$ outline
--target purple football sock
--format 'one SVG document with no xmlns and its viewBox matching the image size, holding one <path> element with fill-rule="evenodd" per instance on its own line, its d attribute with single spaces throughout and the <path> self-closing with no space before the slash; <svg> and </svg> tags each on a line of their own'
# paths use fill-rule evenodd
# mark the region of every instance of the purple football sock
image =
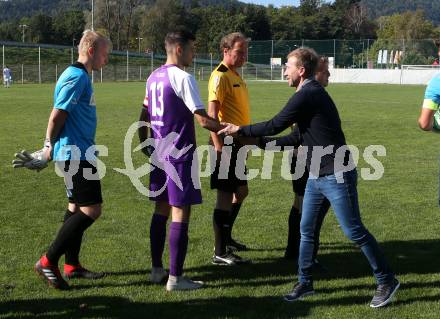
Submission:
<svg viewBox="0 0 440 319">
<path fill-rule="evenodd" d="M 166 226 L 168 217 L 158 214 L 153 214 L 150 227 L 150 247 L 152 262 L 152 267 L 163 267 L 162 261 L 162 257 L 164 249 L 166 237 Z"/>
<path fill-rule="evenodd" d="M 170 256 L 170 275 L 175 276 L 181 276 L 183 272 L 183 267 L 187 251 L 188 241 L 188 224 L 184 223 L 172 222 L 170 225 L 169 246 Z"/>
</svg>

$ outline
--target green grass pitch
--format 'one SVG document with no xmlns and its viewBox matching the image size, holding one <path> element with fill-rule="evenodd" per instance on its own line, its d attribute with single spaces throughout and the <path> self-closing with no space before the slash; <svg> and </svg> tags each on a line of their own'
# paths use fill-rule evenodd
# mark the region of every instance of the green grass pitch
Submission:
<svg viewBox="0 0 440 319">
<path fill-rule="evenodd" d="M 385 169 L 383 177 L 376 181 L 359 180 L 359 198 L 363 221 L 381 244 L 389 261 L 402 283 L 395 302 L 385 309 L 373 310 L 368 305 L 375 289 L 375 283 L 366 260 L 357 248 L 344 237 L 332 212 L 327 216 L 322 231 L 319 258 L 329 269 L 328 273 L 315 275 L 315 295 L 300 302 L 286 303 L 280 297 L 290 290 L 296 278 L 296 265 L 282 259 L 287 230 L 287 218 L 293 198 L 290 182 L 280 178 L 281 155 L 276 156 L 271 180 L 250 180 L 250 193 L 240 213 L 234 231 L 234 235 L 253 249 L 241 254 L 254 260 L 253 265 L 235 268 L 217 267 L 210 263 L 213 247 L 212 215 L 215 199 L 207 178 L 202 179 L 204 203 L 193 208 L 190 229 L 190 245 L 185 265 L 186 275 L 206 282 L 206 288 L 191 292 L 166 293 L 164 286 L 151 285 L 148 280 L 150 265 L 148 231 L 153 205 L 131 185 L 129 178 L 112 169 L 124 168 L 123 141 L 128 127 L 138 118 L 145 91 L 143 83 L 96 83 L 95 90 L 98 112 L 97 143 L 108 146 L 109 156 L 101 158 L 108 169 L 102 183 L 105 203 L 102 217 L 86 233 L 82 253 L 82 263 L 89 268 L 108 272 L 108 277 L 95 281 L 73 280 L 71 292 L 61 292 L 48 288 L 33 272 L 33 265 L 49 244 L 60 225 L 67 203 L 62 179 L 54 173 L 53 165 L 40 173 L 12 169 L 11 161 L 15 152 L 22 149 L 34 150 L 42 145 L 53 98 L 53 84 L 35 85 L 15 85 L 9 89 L 0 88 L 0 186 L 0 318 L 177 318 L 436 318 L 440 312 L 440 244 L 438 195 L 439 135 L 422 132 L 416 125 L 423 97 L 424 86 L 348 85 L 330 84 L 328 90 L 337 104 L 348 143 L 357 146 L 362 151 L 369 145 L 385 145 L 386 157 L 378 157 Z M 293 92 L 285 83 L 249 82 L 253 123 L 267 119 L 279 111 Z M 198 144 L 205 144 L 209 133 L 197 127 Z M 261 168 L 262 158 L 253 156 L 248 163 L 251 168 Z M 136 168 L 145 160 L 139 152 L 133 154 Z M 207 82 L 200 82 L 203 101 L 207 99 Z M 361 158 L 358 168 L 370 168 Z"/>
</svg>

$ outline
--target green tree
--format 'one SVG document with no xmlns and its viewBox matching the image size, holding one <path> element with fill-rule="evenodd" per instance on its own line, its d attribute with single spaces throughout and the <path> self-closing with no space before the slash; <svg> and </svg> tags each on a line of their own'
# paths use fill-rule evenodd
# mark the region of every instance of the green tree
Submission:
<svg viewBox="0 0 440 319">
<path fill-rule="evenodd" d="M 433 56 L 436 55 L 437 50 L 434 43 L 431 39 L 438 36 L 438 31 L 431 21 L 425 19 L 423 11 L 418 10 L 416 11 L 409 11 L 399 14 L 395 14 L 391 16 L 380 17 L 377 21 L 378 26 L 377 35 L 377 40 L 370 50 L 370 59 L 374 60 L 379 50 L 398 50 L 403 52 L 403 56 L 401 64 L 429 64 Z"/>
<path fill-rule="evenodd" d="M 21 41 L 21 37 L 22 33 L 19 27 L 20 22 L 17 20 L 9 20 L 11 21 L 4 22 L 0 24 L 0 39 L 7 41 Z"/>
<path fill-rule="evenodd" d="M 440 24 L 440 1 L 432 0 L 362 0 L 362 4 L 366 6 L 369 10 L 369 14 L 372 19 L 376 19 L 382 16 L 389 16 L 395 14 L 403 13 L 407 11 L 414 11 L 420 9 L 424 11 L 427 19 L 438 25 Z"/>
<path fill-rule="evenodd" d="M 83 31 L 85 27 L 85 22 L 84 13 L 81 11 L 68 11 L 66 12 L 61 12 L 53 18 L 53 23 L 54 37 L 58 44 L 63 44 L 68 45 L 72 44 L 75 38 L 77 44 L 81 36 Z"/>
<path fill-rule="evenodd" d="M 316 12 L 321 6 L 323 2 L 322 0 L 301 0 L 299 10 L 300 8 L 300 14 L 303 16 L 311 16 L 315 14 Z"/>
<path fill-rule="evenodd" d="M 52 17 L 42 13 L 38 13 L 29 19 L 29 29 L 31 36 L 32 42 L 41 43 L 52 43 L 53 37 L 53 30 Z"/>
<path fill-rule="evenodd" d="M 221 38 L 226 34 L 237 31 L 242 32 L 247 36 L 252 32 L 246 21 L 246 16 L 238 9 L 233 10 L 231 11 L 221 6 L 211 6 L 213 7 L 197 8 L 193 9 L 193 13 L 198 16 L 200 22 L 197 28 L 196 34 L 197 40 L 197 51 L 201 53 L 212 53 L 217 58 L 221 56 L 219 46 Z"/>
<path fill-rule="evenodd" d="M 245 22 L 244 20 L 246 30 L 245 31 L 246 35 L 253 40 L 266 40 L 270 39 L 272 35 L 271 30 L 269 19 L 266 9 L 264 7 L 255 5 L 247 5 L 242 8 L 242 13 L 245 18 Z"/>
<path fill-rule="evenodd" d="M 396 14 L 380 19 L 380 27 L 377 31 L 377 35 L 378 39 L 403 39 L 407 40 L 420 39 L 425 39 L 430 38 L 434 35 L 435 27 L 432 22 L 426 20 L 422 10 L 418 10 L 416 11 L 408 11 L 400 14 Z"/>
<path fill-rule="evenodd" d="M 95 0 L 95 28 L 102 30 L 107 34 L 112 42 L 115 49 L 120 50 L 127 49 L 136 42 L 134 38 L 138 36 L 139 23 L 135 26 L 134 24 L 136 20 L 137 14 L 141 8 L 141 5 L 148 1 L 136 0 Z"/>
<path fill-rule="evenodd" d="M 302 24 L 303 17 L 297 14 L 298 9 L 294 7 L 288 6 L 282 7 L 278 9 L 271 6 L 268 9 L 268 15 L 270 18 L 270 22 L 272 33 L 274 40 L 285 40 L 300 39 L 300 36 L 302 28 Z"/>
<path fill-rule="evenodd" d="M 145 7 L 145 11 L 142 17 L 140 31 L 147 47 L 155 52 L 164 52 L 163 40 L 168 32 L 173 29 L 185 26 L 186 18 L 186 13 L 185 8 L 181 5 L 179 1 L 173 0 L 163 0 L 161 1 L 157 1 L 155 5 L 149 8 Z"/>
</svg>

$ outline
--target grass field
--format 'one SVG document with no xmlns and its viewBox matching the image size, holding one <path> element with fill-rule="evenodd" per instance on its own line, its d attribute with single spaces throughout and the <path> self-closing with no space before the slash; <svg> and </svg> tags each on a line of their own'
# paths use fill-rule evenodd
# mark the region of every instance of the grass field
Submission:
<svg viewBox="0 0 440 319">
<path fill-rule="evenodd" d="M 129 318 L 381 318 L 438 318 L 440 311 L 440 244 L 438 196 L 439 136 L 418 130 L 416 122 L 425 89 L 420 86 L 364 85 L 331 85 L 328 89 L 338 106 L 348 143 L 355 145 L 362 151 L 367 145 L 380 144 L 386 146 L 387 156 L 379 158 L 385 169 L 384 177 L 377 181 L 359 180 L 359 199 L 364 222 L 381 244 L 402 285 L 395 302 L 385 309 L 373 310 L 368 305 L 375 289 L 375 283 L 367 262 L 359 250 L 344 237 L 333 215 L 329 214 L 322 229 L 320 259 L 329 269 L 327 273 L 315 275 L 316 295 L 302 301 L 287 304 L 281 298 L 291 287 L 296 278 L 296 265 L 282 259 L 287 230 L 287 218 L 293 197 L 290 182 L 280 178 L 281 154 L 276 155 L 272 180 L 256 179 L 250 182 L 250 192 L 236 223 L 235 236 L 253 249 L 242 254 L 255 262 L 249 266 L 233 268 L 212 266 L 210 262 L 213 247 L 212 214 L 215 199 L 207 178 L 202 179 L 204 202 L 193 209 L 190 231 L 190 245 L 185 265 L 187 275 L 206 282 L 206 288 L 188 293 L 167 293 L 163 286 L 151 285 L 148 280 L 150 265 L 148 231 L 153 205 L 131 185 L 129 178 L 112 169 L 123 168 L 123 140 L 129 125 L 137 120 L 144 93 L 144 83 L 104 83 L 95 86 L 99 120 L 97 143 L 108 146 L 109 156 L 102 158 L 108 169 L 102 183 L 105 203 L 103 216 L 86 233 L 82 253 L 82 263 L 92 269 L 106 271 L 108 276 L 94 282 L 74 279 L 71 292 L 62 292 L 47 288 L 32 270 L 34 263 L 46 249 L 60 225 L 66 205 L 63 180 L 54 173 L 53 166 L 40 173 L 23 170 L 13 170 L 10 164 L 14 153 L 21 149 L 34 150 L 42 144 L 52 101 L 53 85 L 16 85 L 10 89 L 0 88 L 0 165 L 1 169 L 0 222 L 0 318 Z M 293 91 L 284 83 L 249 82 L 253 122 L 268 118 L 279 111 Z M 253 156 L 248 163 L 251 168 L 261 168 L 262 158 Z M 197 127 L 199 145 L 207 142 L 208 133 Z M 207 82 L 200 82 L 202 97 L 206 100 Z M 142 154 L 134 153 L 137 168 L 143 160 Z M 361 159 L 358 168 L 370 168 Z"/>
</svg>

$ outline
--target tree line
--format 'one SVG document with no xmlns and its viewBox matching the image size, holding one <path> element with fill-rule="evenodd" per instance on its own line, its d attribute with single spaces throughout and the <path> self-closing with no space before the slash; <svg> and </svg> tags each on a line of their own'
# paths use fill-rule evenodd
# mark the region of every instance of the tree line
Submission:
<svg viewBox="0 0 440 319">
<path fill-rule="evenodd" d="M 436 25 L 440 25 L 440 1 L 432 0 L 362 0 L 361 2 L 368 10 L 369 16 L 372 20 L 383 16 L 387 16 L 392 15 L 398 13 L 403 13 L 409 11 L 415 11 L 419 9 L 423 10 L 426 14 L 426 18 L 433 22 Z"/>
<path fill-rule="evenodd" d="M 412 11 L 371 18 L 369 3 L 378 4 L 381 0 L 336 0 L 330 3 L 319 0 L 301 0 L 299 6 L 267 7 L 234 1 L 194 0 L 179 1 L 175 0 L 94 0 L 94 27 L 108 35 L 112 41 L 114 49 L 119 50 L 163 52 L 163 38 L 168 31 L 177 27 L 185 27 L 195 33 L 197 38 L 197 52 L 217 54 L 220 38 L 225 34 L 235 31 L 241 31 L 254 41 L 260 40 L 325 39 L 423 39 L 440 37 L 440 29 L 431 21 L 426 19 L 423 10 Z M 89 1 L 79 0 L 70 1 L 60 0 L 59 4 L 65 6 L 56 10 L 38 11 L 29 17 L 13 18 L 0 23 L 0 40 L 22 41 L 23 32 L 25 42 L 72 45 L 77 44 L 83 30 L 91 26 L 91 15 Z"/>
</svg>

